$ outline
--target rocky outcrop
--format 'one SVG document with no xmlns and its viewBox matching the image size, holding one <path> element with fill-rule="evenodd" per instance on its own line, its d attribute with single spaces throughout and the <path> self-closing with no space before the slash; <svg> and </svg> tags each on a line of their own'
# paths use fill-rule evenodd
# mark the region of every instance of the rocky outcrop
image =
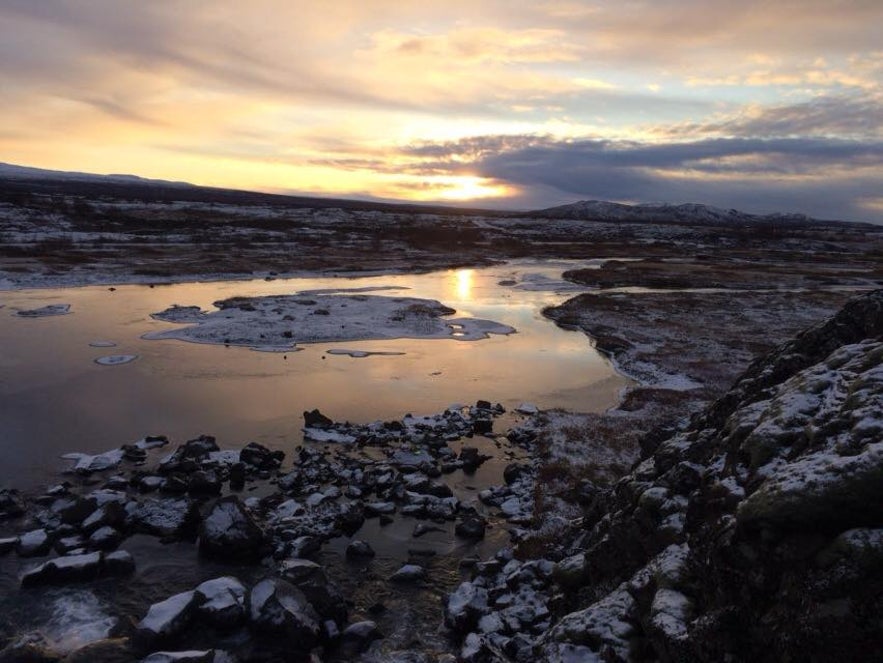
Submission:
<svg viewBox="0 0 883 663">
<path fill-rule="evenodd" d="M 836 316 L 808 330 L 751 365 L 730 391 L 681 431 L 667 439 L 610 490 L 596 497 L 555 575 L 565 592 L 553 626 L 536 639 L 530 654 L 544 660 L 649 660 L 678 661 L 743 660 L 861 660 L 883 647 L 883 500 L 883 290 L 854 299 Z M 461 587 L 459 604 L 471 595 Z"/>
</svg>

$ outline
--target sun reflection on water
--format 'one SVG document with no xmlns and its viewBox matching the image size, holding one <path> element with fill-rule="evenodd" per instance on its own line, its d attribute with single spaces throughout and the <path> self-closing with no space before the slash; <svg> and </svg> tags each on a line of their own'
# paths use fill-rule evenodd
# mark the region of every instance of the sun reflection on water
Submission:
<svg viewBox="0 0 883 663">
<path fill-rule="evenodd" d="M 472 291 L 474 270 L 470 269 L 461 269 L 455 271 L 456 287 L 456 292 L 458 299 L 467 301 L 472 299 Z"/>
</svg>

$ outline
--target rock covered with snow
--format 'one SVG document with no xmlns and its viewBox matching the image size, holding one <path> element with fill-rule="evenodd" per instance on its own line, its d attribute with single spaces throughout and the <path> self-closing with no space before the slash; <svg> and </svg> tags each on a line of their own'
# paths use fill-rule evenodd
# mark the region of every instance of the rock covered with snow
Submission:
<svg viewBox="0 0 883 663">
<path fill-rule="evenodd" d="M 256 584 L 249 593 L 247 600 L 249 621 L 254 627 L 274 635 L 284 637 L 291 648 L 300 652 L 309 651 L 318 641 L 320 634 L 320 619 L 303 593 L 293 585 L 284 580 L 273 578 L 267 578 Z"/>
<path fill-rule="evenodd" d="M 198 599 L 195 591 L 187 591 L 172 596 L 158 603 L 151 605 L 145 617 L 137 624 L 135 636 L 137 641 L 144 647 L 150 647 L 160 642 L 167 642 L 184 631 L 187 627 L 194 614 Z"/>
<path fill-rule="evenodd" d="M 197 586 L 195 590 L 197 605 L 197 612 L 208 622 L 219 628 L 231 628 L 239 624 L 245 617 L 244 601 L 246 593 L 246 588 L 237 578 L 230 576 L 225 576 L 206 581 Z"/>
<path fill-rule="evenodd" d="M 206 555 L 223 559 L 236 559 L 243 560 L 259 558 L 264 541 L 264 533 L 237 496 L 227 496 L 216 501 L 202 523 L 199 538 L 200 551 Z"/>
<path fill-rule="evenodd" d="M 880 646 L 879 616 L 883 602 L 883 418 L 883 290 L 853 299 L 841 312 L 753 363 L 728 393 L 676 433 L 664 439 L 610 489 L 597 492 L 569 537 L 569 555 L 558 562 L 553 577 L 566 598 L 551 627 L 523 647 L 482 632 L 480 622 L 463 643 L 475 650 L 496 646 L 516 652 L 515 659 L 632 661 L 636 656 L 665 660 L 832 660 L 840 657 L 858 659 Z"/>
</svg>

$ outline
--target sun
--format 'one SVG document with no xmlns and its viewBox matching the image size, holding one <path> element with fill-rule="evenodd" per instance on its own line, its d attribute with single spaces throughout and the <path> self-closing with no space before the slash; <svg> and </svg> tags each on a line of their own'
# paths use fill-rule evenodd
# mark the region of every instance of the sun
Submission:
<svg viewBox="0 0 883 663">
<path fill-rule="evenodd" d="M 492 179 L 469 175 L 463 176 L 447 176 L 439 179 L 442 186 L 438 191 L 438 198 L 443 200 L 464 201 L 487 198 L 505 197 L 512 194 L 511 188 L 498 183 Z"/>
</svg>

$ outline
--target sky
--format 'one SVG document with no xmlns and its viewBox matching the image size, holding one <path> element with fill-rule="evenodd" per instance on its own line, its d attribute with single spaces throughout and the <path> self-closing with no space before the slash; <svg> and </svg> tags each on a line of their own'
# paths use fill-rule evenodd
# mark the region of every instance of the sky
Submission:
<svg viewBox="0 0 883 663">
<path fill-rule="evenodd" d="M 156 0 L 0 0 L 0 161 L 51 169 L 130 174 L 215 186 L 340 197 L 437 202 L 512 209 L 536 209 L 590 198 L 630 203 L 696 202 L 760 213 L 792 210 L 823 218 L 883 222 L 883 3 L 879 0 L 668 0 L 604 2 L 565 0 L 332 0 Z"/>
</svg>

